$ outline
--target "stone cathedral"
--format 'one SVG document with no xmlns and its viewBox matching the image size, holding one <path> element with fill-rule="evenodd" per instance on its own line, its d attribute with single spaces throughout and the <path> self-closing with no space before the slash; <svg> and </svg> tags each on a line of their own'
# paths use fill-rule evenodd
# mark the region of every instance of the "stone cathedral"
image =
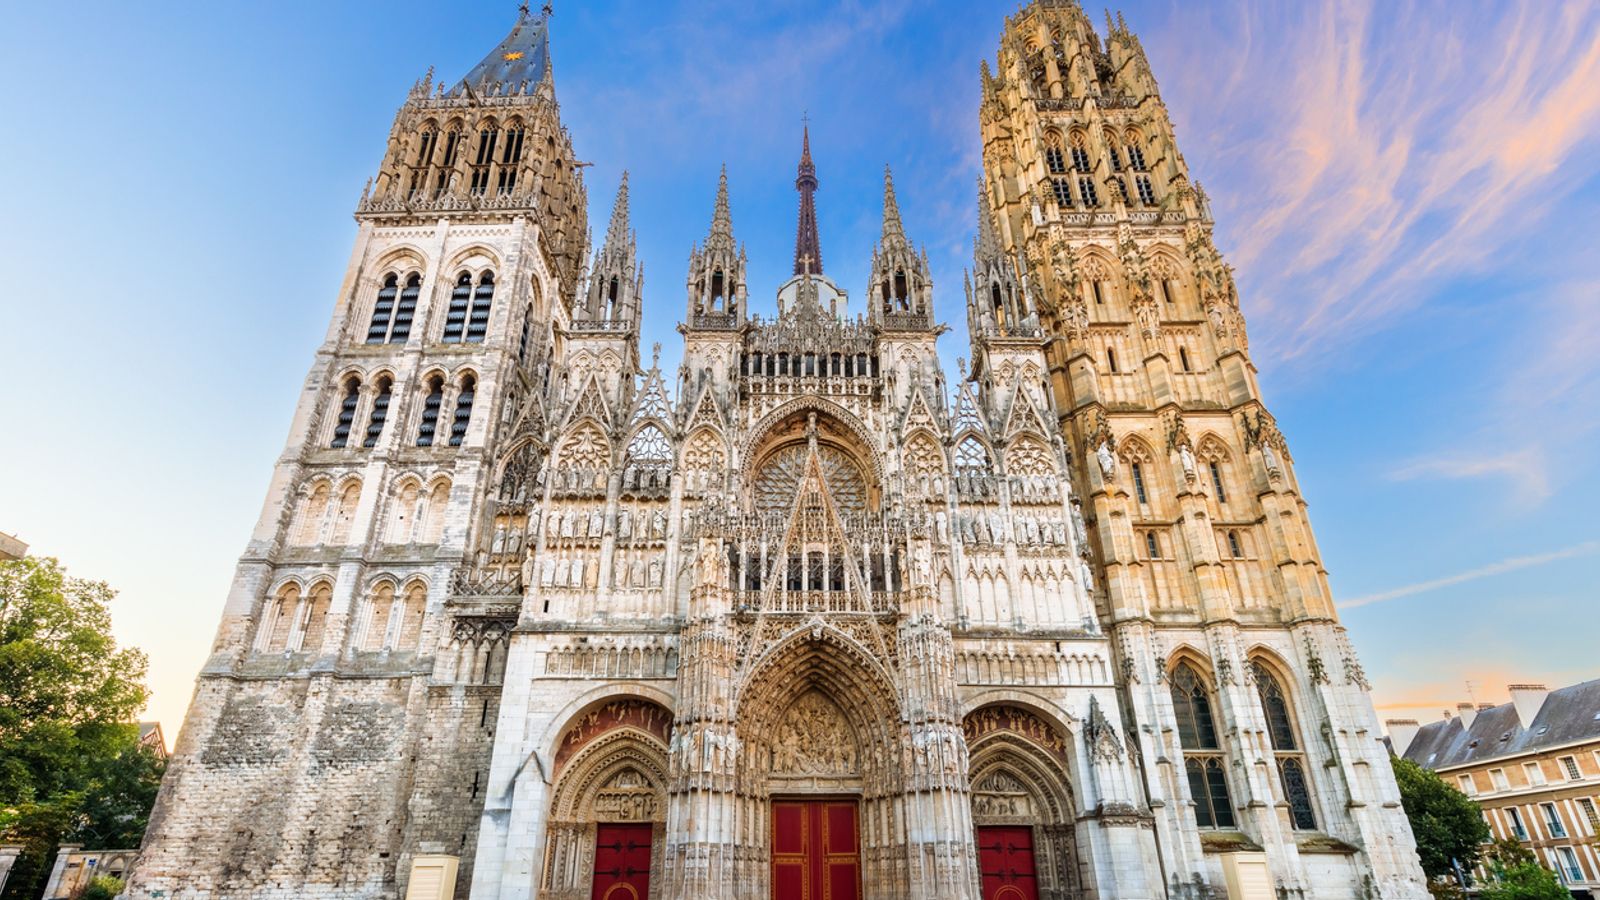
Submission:
<svg viewBox="0 0 1600 900">
<path fill-rule="evenodd" d="M 645 288 L 623 176 L 600 246 L 591 252 L 582 166 L 560 117 L 551 66 L 548 13 L 523 12 L 510 34 L 459 82 L 419 81 L 396 116 L 379 170 L 358 203 L 356 241 L 257 525 L 240 562 L 127 895 L 136 898 L 368 898 L 1062 900 L 1426 898 L 1427 894 L 1359 663 L 1337 619 L 1286 441 L 1261 401 L 1232 273 L 1215 248 L 1206 198 L 1188 172 L 1141 44 L 1119 18 L 1098 32 L 1074 0 L 1037 0 L 1004 21 L 997 67 L 981 67 L 982 176 L 965 298 L 971 360 L 947 383 L 927 257 L 913 245 L 887 174 L 869 280 L 856 297 L 828 277 L 813 199 L 819 180 L 808 135 L 802 137 L 793 274 L 770 300 L 748 296 L 752 264 L 738 240 L 725 172 L 685 278 L 682 365 L 672 374 L 639 347 Z"/>
</svg>

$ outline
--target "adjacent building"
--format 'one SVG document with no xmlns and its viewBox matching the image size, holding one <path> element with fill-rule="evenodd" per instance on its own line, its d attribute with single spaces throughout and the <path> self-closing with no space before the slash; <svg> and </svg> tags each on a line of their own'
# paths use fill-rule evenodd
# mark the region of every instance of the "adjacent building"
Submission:
<svg viewBox="0 0 1600 900">
<path fill-rule="evenodd" d="M 555 97 L 547 12 L 523 14 L 507 38 L 459 82 L 419 81 L 396 116 L 376 177 L 359 202 L 353 255 L 182 729 L 128 895 L 135 898 L 803 898 L 1137 900 L 1420 900 L 1427 895 L 1360 664 L 1337 617 L 1284 437 L 1260 398 L 1236 291 L 1138 39 L 1118 20 L 1102 35 L 1072 0 L 1038 0 L 1003 22 L 998 68 L 982 67 L 983 174 L 965 302 L 971 366 L 939 359 L 931 273 L 885 172 L 880 238 L 860 253 L 871 274 L 857 296 L 827 274 L 814 196 L 821 178 L 807 132 L 800 135 L 794 258 L 752 261 L 736 236 L 730 179 L 707 185 L 709 228 L 692 249 L 678 300 L 647 300 L 623 175 L 600 247 L 591 252 L 583 171 Z M 683 363 L 672 373 L 640 345 L 645 302 L 682 303 Z M 774 298 L 749 295 L 756 266 L 789 268 Z"/>
<path fill-rule="evenodd" d="M 1421 727 L 1415 720 L 1391 720 L 1386 722 L 1396 754 L 1432 770 L 1480 803 L 1495 840 L 1512 839 L 1523 843 L 1579 896 L 1600 896 L 1600 856 L 1595 843 L 1600 834 L 1600 679 L 1551 691 L 1539 684 L 1510 685 L 1511 702 L 1498 705 L 1459 703 L 1456 714 Z"/>
<path fill-rule="evenodd" d="M 28 545 L 12 535 L 0 533 L 0 560 L 18 560 L 24 558 L 27 553 Z"/>
</svg>

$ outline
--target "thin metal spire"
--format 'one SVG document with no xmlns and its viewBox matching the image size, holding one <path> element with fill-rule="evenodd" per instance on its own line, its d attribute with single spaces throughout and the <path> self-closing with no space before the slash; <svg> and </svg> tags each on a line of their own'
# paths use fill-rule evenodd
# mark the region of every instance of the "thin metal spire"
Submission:
<svg viewBox="0 0 1600 900">
<path fill-rule="evenodd" d="M 814 199 L 814 193 L 818 186 L 818 182 L 809 147 L 809 126 L 807 118 L 803 127 L 803 146 L 796 182 L 796 188 L 800 194 L 794 267 L 794 274 L 820 274 L 823 270 Z"/>
</svg>

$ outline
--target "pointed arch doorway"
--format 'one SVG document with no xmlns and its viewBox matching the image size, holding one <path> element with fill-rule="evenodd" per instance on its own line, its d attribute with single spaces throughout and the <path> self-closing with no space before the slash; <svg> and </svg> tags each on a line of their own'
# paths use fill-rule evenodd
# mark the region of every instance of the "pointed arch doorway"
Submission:
<svg viewBox="0 0 1600 900">
<path fill-rule="evenodd" d="M 857 900 L 860 896 L 860 865 L 858 804 L 854 798 L 811 799 L 807 798 L 787 798 L 773 800 L 771 814 L 772 900 Z"/>
</svg>

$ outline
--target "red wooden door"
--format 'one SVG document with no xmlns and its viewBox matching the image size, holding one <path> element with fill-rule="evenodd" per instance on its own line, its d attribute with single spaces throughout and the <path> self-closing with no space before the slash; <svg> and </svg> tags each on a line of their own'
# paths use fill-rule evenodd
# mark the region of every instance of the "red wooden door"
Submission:
<svg viewBox="0 0 1600 900">
<path fill-rule="evenodd" d="M 1026 826 L 982 826 L 977 829 L 982 890 L 983 900 L 1037 900 L 1038 896 L 1031 828 Z"/>
<path fill-rule="evenodd" d="M 652 827 L 650 823 L 629 823 L 625 824 L 598 824 L 591 900 L 645 900 L 649 894 L 649 873 L 651 861 Z"/>
<path fill-rule="evenodd" d="M 831 801 L 774 801 L 772 815 L 772 900 L 856 900 L 859 896 L 859 855 L 856 802 Z"/>
</svg>

